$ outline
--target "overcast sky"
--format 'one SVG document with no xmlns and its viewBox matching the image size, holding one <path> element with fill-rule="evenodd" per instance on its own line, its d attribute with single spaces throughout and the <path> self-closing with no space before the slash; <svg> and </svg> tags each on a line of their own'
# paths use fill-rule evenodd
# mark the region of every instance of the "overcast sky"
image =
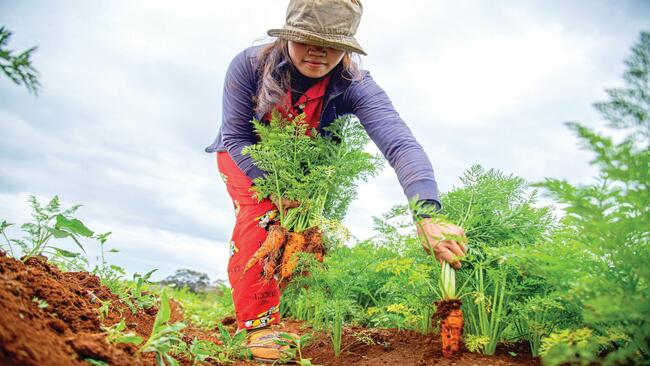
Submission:
<svg viewBox="0 0 650 366">
<path fill-rule="evenodd" d="M 33 57 L 43 88 L 38 98 L 0 77 L 0 219 L 21 223 L 30 217 L 26 198 L 31 194 L 46 200 L 58 194 L 65 204 L 83 204 L 78 216 L 94 231 L 113 231 L 108 244 L 122 251 L 111 259 L 131 272 L 159 268 L 159 279 L 179 268 L 192 268 L 208 273 L 212 279 L 226 278 L 227 246 L 234 222 L 233 206 L 216 169 L 215 156 L 202 151 L 215 137 L 220 121 L 223 78 L 231 58 L 249 45 L 267 42 L 266 29 L 283 26 L 287 1 L 164 1 L 158 0 L 140 1 L 17 1 L 1 0 L 0 23 L 15 32 L 9 47 L 18 50 L 39 46 Z M 385 90 L 431 159 L 442 192 L 459 184 L 458 177 L 475 162 L 535 182 L 547 177 L 564 178 L 574 183 L 589 182 L 595 170 L 589 166 L 590 154 L 579 149 L 578 141 L 562 123 L 576 120 L 598 129 L 604 124 L 590 104 L 606 97 L 602 89 L 620 84 L 625 59 L 641 30 L 650 30 L 650 1 L 411 1 L 367 0 L 357 38 L 368 54 L 361 63 Z M 382 174 L 361 187 L 358 200 L 351 206 L 346 224 L 360 240 L 372 235 L 372 217 L 406 201 L 393 170 L 387 165 Z M 88 243 L 90 254 L 96 253 L 94 243 Z"/>
</svg>

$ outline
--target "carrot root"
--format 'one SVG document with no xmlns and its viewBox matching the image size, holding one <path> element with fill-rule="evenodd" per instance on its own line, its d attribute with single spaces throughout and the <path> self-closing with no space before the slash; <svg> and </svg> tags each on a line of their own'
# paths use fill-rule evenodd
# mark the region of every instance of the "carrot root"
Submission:
<svg viewBox="0 0 650 366">
<path fill-rule="evenodd" d="M 298 262 L 298 258 L 296 254 L 304 250 L 306 240 L 303 234 L 300 233 L 290 232 L 287 241 L 282 258 L 281 266 L 280 271 L 280 280 L 282 281 L 289 280 L 293 272 L 296 267 Z"/>
<path fill-rule="evenodd" d="M 440 333 L 442 344 L 442 351 L 443 357 L 450 358 L 459 352 L 462 340 L 462 334 L 464 323 L 464 317 L 461 309 L 462 303 L 459 299 L 445 299 L 435 302 L 436 308 L 436 312 L 433 316 L 434 319 L 440 319 Z"/>
<path fill-rule="evenodd" d="M 269 230 L 269 232 L 264 242 L 247 263 L 242 273 L 242 276 L 251 268 L 256 264 L 262 261 L 267 256 L 279 252 L 284 244 L 285 245 L 287 230 L 279 225 L 273 225 Z"/>
<path fill-rule="evenodd" d="M 441 324 L 442 350 L 443 356 L 447 358 L 451 357 L 459 351 L 462 337 L 462 332 L 464 324 L 464 320 L 462 312 L 460 309 L 454 309 L 449 314 L 446 319 L 442 319 Z"/>
</svg>

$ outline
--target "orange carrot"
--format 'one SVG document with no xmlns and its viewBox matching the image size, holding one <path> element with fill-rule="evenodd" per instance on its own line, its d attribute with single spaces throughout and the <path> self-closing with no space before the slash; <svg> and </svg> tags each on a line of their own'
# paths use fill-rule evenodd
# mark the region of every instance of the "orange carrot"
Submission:
<svg viewBox="0 0 650 366">
<path fill-rule="evenodd" d="M 280 275 L 281 281 L 285 280 L 290 278 L 293 272 L 297 265 L 298 261 L 296 254 L 304 249 L 305 243 L 305 237 L 300 233 L 290 232 L 287 241 L 284 251 L 281 264 Z"/>
<path fill-rule="evenodd" d="M 269 254 L 266 259 L 264 265 L 264 277 L 266 281 L 270 281 L 279 271 L 283 253 L 283 247 L 281 250 L 275 251 Z"/>
<path fill-rule="evenodd" d="M 459 351 L 464 323 L 463 315 L 461 309 L 454 309 L 449 314 L 446 319 L 442 320 L 441 324 L 442 350 L 443 356 L 449 358 Z"/>
<path fill-rule="evenodd" d="M 242 277 L 244 273 L 245 273 L 256 264 L 266 257 L 268 255 L 280 251 L 286 240 L 286 229 L 278 225 L 273 225 L 270 229 L 266 239 L 250 260 L 247 263 L 242 273 Z"/>
<path fill-rule="evenodd" d="M 442 339 L 442 353 L 444 357 L 449 358 L 459 351 L 462 337 L 462 332 L 464 324 L 464 320 L 461 308 L 462 302 L 458 299 L 446 299 L 435 302 L 436 308 L 436 312 L 433 317 L 441 319 L 440 326 L 441 331 L 440 335 Z"/>
</svg>

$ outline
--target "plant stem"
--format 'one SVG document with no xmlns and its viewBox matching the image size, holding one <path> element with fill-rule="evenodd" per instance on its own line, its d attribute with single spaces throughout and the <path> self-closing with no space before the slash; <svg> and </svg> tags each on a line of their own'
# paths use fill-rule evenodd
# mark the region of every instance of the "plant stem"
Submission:
<svg viewBox="0 0 650 366">
<path fill-rule="evenodd" d="M 5 232 L 2 233 L 8 245 L 10 253 L 12 258 L 15 258 L 14 251 L 13 253 L 13 248 L 10 241 Z"/>
<path fill-rule="evenodd" d="M 448 262 L 444 261 L 441 266 L 440 288 L 444 299 L 456 299 L 456 290 L 455 281 L 456 283 L 455 275 L 455 271 Z"/>
</svg>

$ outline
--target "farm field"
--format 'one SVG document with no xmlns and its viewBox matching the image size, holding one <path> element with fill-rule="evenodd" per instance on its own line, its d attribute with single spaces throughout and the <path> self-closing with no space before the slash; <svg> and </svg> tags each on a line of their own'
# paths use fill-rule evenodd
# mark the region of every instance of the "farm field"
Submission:
<svg viewBox="0 0 650 366">
<path fill-rule="evenodd" d="M 282 234 L 263 242 L 245 270 L 257 269 L 260 281 L 280 281 L 282 304 L 258 315 L 253 326 L 263 327 L 277 311 L 283 320 L 275 329 L 298 334 L 300 339 L 282 338 L 282 362 L 303 365 L 548 365 L 650 365 L 650 117 L 650 33 L 642 32 L 625 64 L 624 86 L 605 90 L 609 99 L 594 104 L 615 137 L 574 121 L 565 124 L 593 157 L 592 164 L 599 172 L 589 183 L 579 185 L 549 177 L 540 182 L 528 182 L 514 173 L 475 165 L 468 167 L 451 190 L 442 193 L 443 208 L 439 211 L 413 201 L 374 216 L 374 237 L 354 241 L 341 223 L 359 180 L 377 173 L 382 161 L 362 149 L 368 139 L 357 120 L 341 118 L 334 124 L 333 138 L 307 136 L 303 125 L 290 123 L 274 113 L 271 123 L 254 122 L 261 142 L 245 148 L 270 175 L 255 181 L 257 194 L 269 198 L 283 185 L 289 187 L 278 196 L 309 202 L 286 211 L 279 204 L 279 222 L 269 232 Z M 195 282 L 152 281 L 153 270 L 132 275 L 110 261 L 121 254 L 111 248 L 110 233 L 99 233 L 83 224 L 81 205 L 64 207 L 57 196 L 45 201 L 30 197 L 31 221 L 17 224 L 2 216 L 0 223 L 0 365 L 257 365 L 246 346 L 246 332 L 237 332 L 231 288 L 222 283 L 199 285 Z M 455 224 L 463 228 L 469 248 L 458 269 L 424 252 L 433 248 L 416 233 L 423 214 L 439 225 Z M 91 246 L 100 250 L 97 258 L 89 258 L 85 250 Z M 553 201 L 549 204 L 539 203 L 541 194 Z"/>
<path fill-rule="evenodd" d="M 126 307 L 118 306 L 119 298 L 101 283 L 97 276 L 86 272 L 62 272 L 41 258 L 33 258 L 23 263 L 3 255 L 0 259 L 1 286 L 0 293 L 0 305 L 4 311 L 0 315 L 3 326 L 1 335 L 3 364 L 10 365 L 80 365 L 104 362 L 111 365 L 155 365 L 155 356 L 151 353 L 137 354 L 137 347 L 127 343 L 109 343 L 106 328 L 123 320 L 127 329 L 144 338 L 151 334 L 158 308 L 141 309 L 134 314 Z M 316 364 L 337 365 L 355 364 L 362 365 L 393 364 L 410 365 L 536 365 L 540 362 L 529 355 L 530 351 L 518 345 L 500 348 L 495 356 L 486 356 L 465 352 L 452 359 L 441 358 L 440 343 L 432 334 L 424 334 L 411 330 L 403 330 L 346 326 L 343 330 L 342 343 L 346 349 L 335 358 L 328 333 L 315 332 L 314 339 L 302 352 Z M 190 344 L 194 339 L 223 344 L 218 329 L 189 326 L 183 330 L 183 340 Z M 315 331 L 305 322 L 288 319 L 283 322 L 282 330 L 302 333 Z M 172 301 L 169 323 L 188 321 L 179 302 Z M 101 303 L 111 302 L 116 305 L 100 318 L 96 315 L 101 312 Z M 217 320 L 226 323 L 225 329 L 233 334 L 234 328 L 226 317 Z M 234 361 L 234 365 L 258 365 L 259 363 L 245 360 Z M 192 359 L 180 356 L 179 364 L 192 365 Z M 212 361 L 204 364 L 222 364 Z"/>
</svg>

